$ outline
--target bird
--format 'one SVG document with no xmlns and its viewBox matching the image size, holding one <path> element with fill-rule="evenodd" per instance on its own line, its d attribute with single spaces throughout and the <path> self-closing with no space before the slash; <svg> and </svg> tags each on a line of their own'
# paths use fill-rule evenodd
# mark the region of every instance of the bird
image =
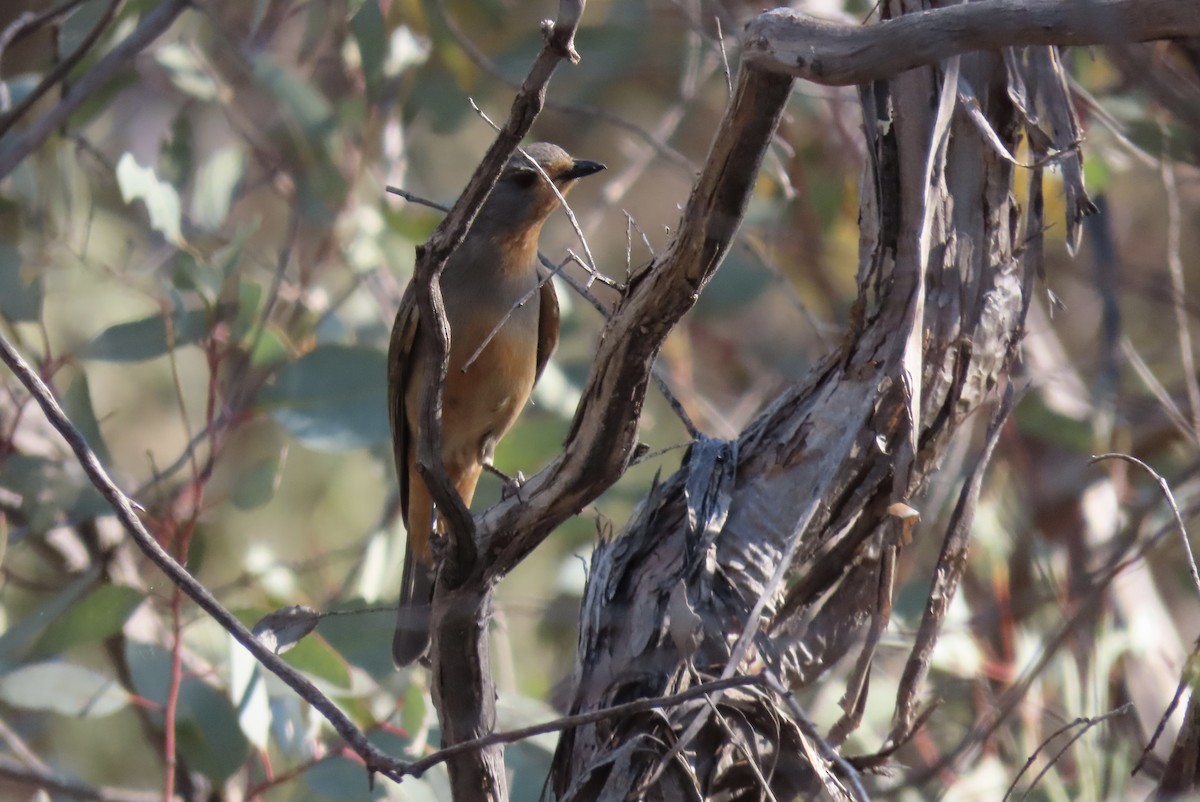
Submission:
<svg viewBox="0 0 1200 802">
<path fill-rule="evenodd" d="M 541 228 L 576 181 L 606 168 L 601 162 L 573 158 L 557 145 L 541 142 L 526 146 L 509 159 L 463 241 L 446 262 L 440 284 L 450 333 L 449 368 L 442 390 L 441 455 L 447 474 L 465 505 L 469 507 L 484 465 L 490 466 L 496 444 L 515 423 L 558 342 L 559 308 L 554 286 L 539 263 L 538 244 Z M 420 430 L 420 390 L 427 363 L 419 330 L 415 290 L 411 281 L 401 300 L 392 329 L 388 357 L 388 409 L 403 518 L 407 534 L 393 652 L 395 664 L 402 668 L 420 659 L 428 649 L 434 577 L 432 541 L 437 518 L 430 493 L 416 469 L 416 446 Z"/>
</svg>

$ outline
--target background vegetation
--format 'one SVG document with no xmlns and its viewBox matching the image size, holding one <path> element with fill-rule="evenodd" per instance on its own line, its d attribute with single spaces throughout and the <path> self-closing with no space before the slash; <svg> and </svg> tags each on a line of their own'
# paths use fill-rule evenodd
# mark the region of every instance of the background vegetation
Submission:
<svg viewBox="0 0 1200 802">
<path fill-rule="evenodd" d="M 0 183 L 0 326 L 38 368 L 162 544 L 248 623 L 283 605 L 304 604 L 330 614 L 286 659 L 318 681 L 388 753 L 420 752 L 438 738 L 422 670 L 395 672 L 388 654 L 402 540 L 383 400 L 387 330 L 415 254 L 440 215 L 384 192 L 389 184 L 446 203 L 463 185 L 494 132 L 471 105 L 500 120 L 541 41 L 534 21 L 554 13 L 553 3 L 207 0 L 184 14 Z M 1090 729 L 1033 791 L 1043 799 L 1103 799 L 1138 793 L 1129 772 L 1174 691 L 1200 612 L 1170 517 L 1152 480 L 1119 464 L 1088 466 L 1091 453 L 1121 449 L 1147 460 L 1169 480 L 1187 521 L 1195 519 L 1200 405 L 1190 353 L 1200 270 L 1200 179 L 1196 133 L 1155 87 L 1161 75 L 1195 91 L 1195 76 L 1172 50 L 1074 51 L 1069 58 L 1085 123 L 1087 182 L 1103 213 L 1089 219 L 1078 255 L 1069 258 L 1060 225 L 1049 229 L 1045 302 L 1031 308 L 1021 382 L 1030 387 L 999 445 L 978 515 L 967 581 L 935 661 L 942 729 L 921 734 L 905 762 L 932 765 L 1031 665 L 1039 668 L 1020 704 L 965 772 L 932 777 L 929 785 L 956 798 L 1000 798 L 1042 740 L 1069 721 L 1134 706 Z M 58 438 L 8 373 L 0 378 L 0 618 L 0 790 L 28 798 L 25 770 L 131 800 L 143 793 L 277 800 L 429 799 L 445 793 L 442 775 L 368 789 L 364 770 L 292 692 L 259 673 L 251 659 L 133 550 Z M 795 380 L 842 335 L 854 299 L 862 120 L 855 92 L 802 86 L 781 126 L 737 246 L 659 360 L 665 379 L 701 430 L 733 437 L 780 387 Z M 610 167 L 571 195 L 599 269 L 620 279 L 665 245 L 725 103 L 744 9 L 738 3 L 592 0 L 576 43 L 584 62 L 558 72 L 534 135 Z M 503 729 L 552 717 L 573 661 L 575 617 L 595 534 L 620 528 L 658 473 L 676 469 L 688 433 L 660 396 L 652 398 L 641 425 L 651 454 L 502 583 L 494 629 Z M 128 36 L 154 5 L 144 0 L 69 2 L 51 25 L 32 25 L 43 4 L 25 0 L 0 8 L 0 157 L 27 123 L 58 103 L 65 86 L 37 87 L 63 63 L 68 88 Z M 562 284 L 563 343 L 530 408 L 499 450 L 498 467 L 532 474 L 563 441 L 603 318 Z M 875 682 L 895 684 L 929 584 L 932 540 L 904 553 L 894 614 Z M 1103 613 L 1041 665 L 1049 639 L 1096 586 L 1100 556 L 1123 537 L 1148 544 L 1103 594 Z M 962 440 L 920 506 L 923 526 L 941 530 L 984 421 Z M 509 749 L 515 800 L 537 797 L 554 746 L 552 735 Z M 837 720 L 837 683 L 817 683 L 804 703 L 819 727 Z M 543 251 L 556 261 L 581 246 L 562 217 L 543 234 Z M 868 752 L 887 733 L 891 709 L 880 706 L 849 742 Z M 499 497 L 499 482 L 484 480 L 476 510 Z M 865 3 L 832 3 L 827 10 L 865 18 Z"/>
</svg>

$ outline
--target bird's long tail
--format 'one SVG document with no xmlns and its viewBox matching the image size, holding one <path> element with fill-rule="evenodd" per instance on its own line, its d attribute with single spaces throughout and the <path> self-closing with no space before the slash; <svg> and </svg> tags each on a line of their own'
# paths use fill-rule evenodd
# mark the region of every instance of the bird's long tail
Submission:
<svg viewBox="0 0 1200 802">
<path fill-rule="evenodd" d="M 393 641 L 393 657 L 396 664 L 402 667 L 413 663 L 426 652 L 430 641 L 430 625 L 433 584 L 428 568 L 412 553 L 406 554 L 403 567 L 398 614 Z"/>
</svg>

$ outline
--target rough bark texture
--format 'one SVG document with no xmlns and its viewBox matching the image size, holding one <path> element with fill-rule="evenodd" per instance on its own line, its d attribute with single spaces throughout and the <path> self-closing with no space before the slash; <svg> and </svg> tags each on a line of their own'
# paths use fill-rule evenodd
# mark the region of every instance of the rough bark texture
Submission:
<svg viewBox="0 0 1200 802">
<path fill-rule="evenodd" d="M 762 14 L 747 26 L 745 44 L 747 61 L 761 68 L 832 85 L 848 85 L 886 78 L 908 69 L 972 51 L 1035 45 L 1082 46 L 1200 36 L 1200 4 L 1175 0 L 989 0 L 985 3 L 966 3 L 918 11 L 874 25 L 858 26 L 826 21 L 786 7 Z"/>
<path fill-rule="evenodd" d="M 1014 188 L 1015 165 L 988 140 L 960 103 L 938 125 L 939 88 L 965 86 L 944 76 L 958 70 L 995 135 L 1012 153 L 1023 130 L 1039 156 L 1059 152 L 1072 197 L 1070 226 L 1089 208 L 1080 181 L 1077 135 L 1055 52 L 1042 49 L 970 54 L 942 69 L 922 68 L 864 88 L 862 96 L 871 163 L 862 181 L 858 305 L 839 348 L 780 396 L 732 443 L 696 442 L 680 472 L 654 489 L 621 536 L 600 545 L 594 555 L 583 607 L 572 713 L 675 691 L 708 676 L 770 668 L 793 686 L 802 686 L 867 639 L 860 656 L 861 686 L 834 733 L 845 737 L 865 699 L 871 649 L 890 612 L 890 565 L 906 534 L 901 519 L 887 514 L 891 503 L 911 500 L 935 470 L 951 437 L 1002 381 L 1018 347 L 1040 252 L 1040 170 L 1033 170 L 1025 232 Z M 551 777 L 558 798 L 696 798 L 767 784 L 780 800 L 823 787 L 838 799 L 851 793 L 824 766 L 810 733 L 766 693 L 746 690 L 725 693 L 711 717 L 704 703 L 564 732 Z M 669 750 L 701 714 L 698 733 L 681 757 Z M 755 602 L 762 602 L 762 616 L 750 616 L 754 650 L 736 649 Z M 908 10 L 893 2 L 885 11 L 892 16 Z M 736 114 L 770 113 L 745 105 Z M 919 350 L 905 355 L 910 333 Z"/>
</svg>

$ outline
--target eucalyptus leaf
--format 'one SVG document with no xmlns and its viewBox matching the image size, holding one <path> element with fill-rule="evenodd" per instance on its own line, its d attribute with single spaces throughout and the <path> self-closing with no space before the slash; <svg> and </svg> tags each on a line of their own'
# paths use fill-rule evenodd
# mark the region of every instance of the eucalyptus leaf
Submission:
<svg viewBox="0 0 1200 802">
<path fill-rule="evenodd" d="M 112 460 L 102 435 L 97 417 L 91 399 L 90 385 L 86 373 L 81 370 L 70 383 L 63 399 L 63 407 L 68 417 L 84 436 L 89 446 L 103 464 L 110 465 Z"/>
<path fill-rule="evenodd" d="M 181 227 L 182 209 L 178 191 L 168 183 L 159 179 L 154 168 L 140 166 L 131 153 L 126 152 L 117 160 L 116 177 L 124 201 L 143 200 L 148 212 L 151 228 L 160 233 L 171 244 L 181 246 L 183 242 Z"/>
<path fill-rule="evenodd" d="M 120 632 L 126 622 L 140 605 L 145 597 L 142 591 L 132 587 L 120 585 L 101 585 L 86 597 L 73 605 L 49 624 L 35 645 L 32 654 L 41 657 L 56 655 L 72 648 L 106 639 Z"/>
<path fill-rule="evenodd" d="M 237 712 L 227 695 L 198 677 L 185 676 L 180 684 L 176 717 L 176 732 L 179 749 L 191 765 L 217 783 L 222 783 L 241 767 L 249 753 L 249 743 L 239 724 Z M 160 647 L 150 644 L 126 641 L 126 659 L 135 691 L 142 697 L 160 705 L 165 705 L 171 674 L 171 654 Z M 160 710 L 149 713 L 161 725 L 162 718 Z"/>
<path fill-rule="evenodd" d="M 285 366 L 259 397 L 260 404 L 291 434 L 307 447 L 320 451 L 341 451 L 364 447 L 386 441 L 390 436 L 386 412 L 386 358 L 382 352 L 370 348 L 329 344 L 319 346 L 296 361 Z"/>
<path fill-rule="evenodd" d="M 114 325 L 103 331 L 83 347 L 78 354 L 82 358 L 113 362 L 134 362 L 148 360 L 167 354 L 171 349 L 171 344 L 176 348 L 198 342 L 209 331 L 209 314 L 204 308 L 174 313 L 171 318 L 172 343 L 168 343 L 166 320 L 162 314 Z"/>
<path fill-rule="evenodd" d="M 74 717 L 104 717 L 118 711 L 130 702 L 128 695 L 114 679 L 77 665 L 59 662 L 45 662 L 23 666 L 0 677 L 0 699 L 12 706 L 23 709 L 48 711 Z"/>
<path fill-rule="evenodd" d="M 240 148 L 232 145 L 217 150 L 206 158 L 200 166 L 195 178 L 195 188 L 189 209 L 192 221 L 197 226 L 206 230 L 214 230 L 223 225 L 228 217 L 236 188 L 244 173 L 244 155 Z"/>
<path fill-rule="evenodd" d="M 44 292 L 42 277 L 39 271 L 22 270 L 23 264 L 20 252 L 14 246 L 0 243 L 0 314 L 13 321 L 24 322 L 34 322 L 40 318 Z"/>
<path fill-rule="evenodd" d="M 362 68 L 369 100 L 376 101 L 384 78 L 384 67 L 388 51 L 388 38 L 387 29 L 377 0 L 366 0 L 351 19 L 351 29 L 356 41 L 362 62 Z"/>
</svg>

